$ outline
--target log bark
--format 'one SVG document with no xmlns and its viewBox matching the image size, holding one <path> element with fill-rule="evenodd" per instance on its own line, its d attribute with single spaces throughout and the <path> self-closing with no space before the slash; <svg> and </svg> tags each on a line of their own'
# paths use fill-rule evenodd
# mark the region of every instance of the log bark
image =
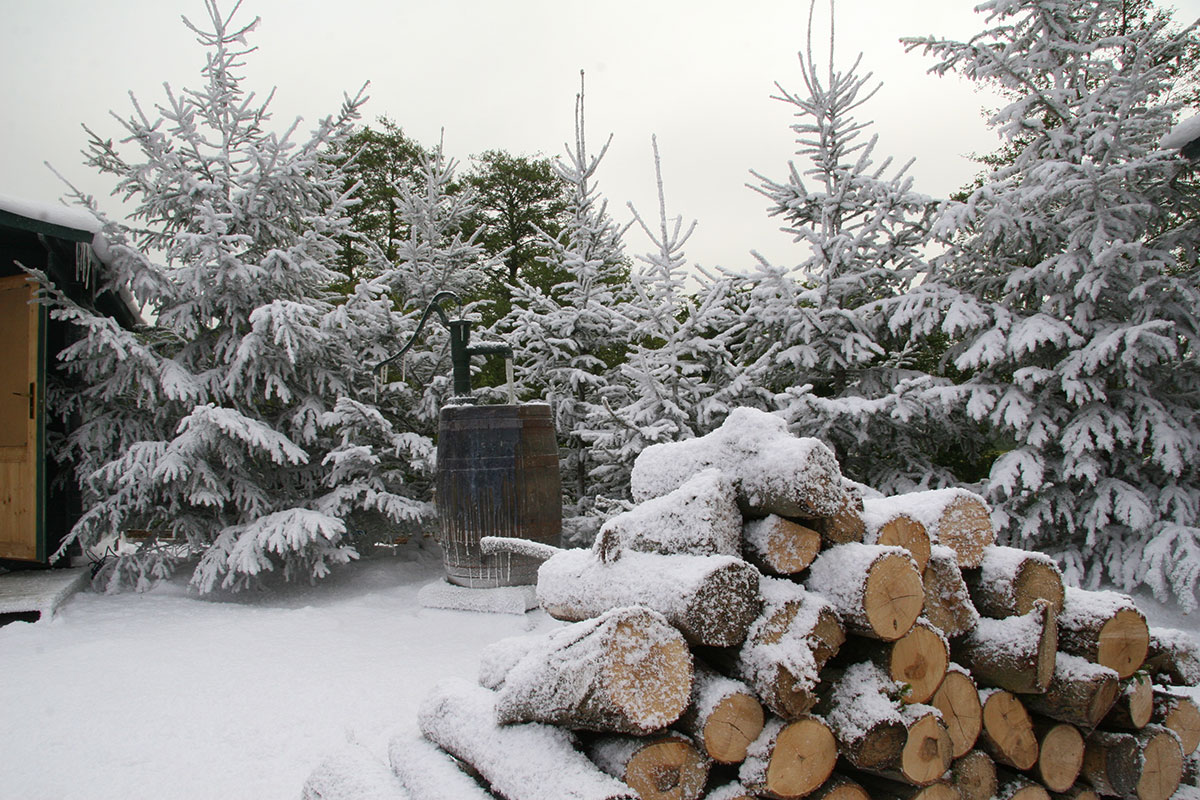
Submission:
<svg viewBox="0 0 1200 800">
<path fill-rule="evenodd" d="M 1043 718 L 1034 720 L 1034 728 L 1039 748 L 1037 763 L 1031 773 L 1050 792 L 1065 792 L 1074 785 L 1081 771 L 1084 754 L 1084 738 L 1077 728 L 1073 725 Z"/>
<path fill-rule="evenodd" d="M 1147 657 L 1149 644 L 1149 630 L 1145 618 L 1129 597 L 1112 592 L 1096 592 L 1070 587 L 1065 590 L 1063 610 L 1059 616 L 1060 646 L 1065 651 L 1115 670 L 1121 679 L 1130 677 L 1143 663 Z"/>
<path fill-rule="evenodd" d="M 1045 788 L 1022 774 L 998 766 L 997 771 L 997 800 L 1049 800 L 1049 794 Z"/>
<path fill-rule="evenodd" d="M 761 609 L 758 571 L 742 560 L 726 556 L 663 555 L 647 553 L 628 552 L 612 563 L 603 563 L 586 550 L 566 550 L 544 562 L 538 573 L 537 596 L 543 609 L 558 620 L 577 621 L 592 618 L 614 608 L 639 605 L 659 612 L 693 644 L 726 647 L 740 644 Z"/>
<path fill-rule="evenodd" d="M 1124 730 L 1136 730 L 1142 728 L 1151 721 L 1154 703 L 1154 692 L 1149 674 L 1137 673 L 1121 682 L 1121 687 L 1114 705 L 1101 723 L 1104 728 Z"/>
<path fill-rule="evenodd" d="M 925 597 L 923 616 L 950 638 L 961 636 L 971 630 L 979 618 L 979 614 L 972 601 L 954 551 L 942 545 L 936 545 L 931 548 L 930 559 L 923 572 L 923 582 Z"/>
<path fill-rule="evenodd" d="M 484 778 L 495 792 L 510 800 L 538 800 L 550 796 L 572 797 L 576 800 L 638 800 L 636 793 L 624 784 L 605 774 L 575 748 L 572 735 L 568 731 L 541 724 L 499 725 L 496 720 L 494 692 L 462 680 L 451 679 L 437 684 L 426 696 L 418 711 L 418 723 L 424 736 L 467 765 Z"/>
<path fill-rule="evenodd" d="M 684 640 L 659 613 L 638 607 L 616 609 L 595 619 L 551 631 L 508 672 L 496 700 L 496 719 L 498 723 L 541 722 L 579 729 L 613 733 L 646 734 L 673 724 L 687 707 L 690 698 L 693 670 L 691 655 Z"/>
<path fill-rule="evenodd" d="M 729 475 L 737 489 L 738 501 L 744 516 L 759 517 L 773 513 L 783 517 L 826 517 L 837 513 L 844 499 L 845 491 L 836 458 L 829 448 L 816 439 L 794 437 L 787 431 L 785 422 L 778 417 L 748 408 L 739 408 L 730 413 L 720 428 L 704 436 L 684 441 L 651 445 L 639 454 L 631 473 L 631 494 L 637 503 L 668 493 L 702 470 L 716 467 Z"/>
<path fill-rule="evenodd" d="M 865 516 L 868 530 L 879 529 L 889 519 L 903 515 L 923 526 L 932 544 L 941 544 L 954 550 L 960 567 L 973 568 L 981 566 L 984 548 L 994 543 L 995 533 L 990 517 L 990 510 L 982 497 L 963 489 L 943 489 L 909 493 L 866 502 Z"/>
<path fill-rule="evenodd" d="M 829 516 L 809 519 L 804 521 L 805 525 L 818 532 L 824 545 L 829 546 L 854 542 L 862 543 L 865 533 L 865 525 L 863 519 L 863 499 L 861 491 L 853 486 L 845 485 L 845 492 L 836 512 Z"/>
<path fill-rule="evenodd" d="M 980 740 L 985 750 L 1000 764 L 1012 767 L 1018 770 L 1029 770 L 1037 763 L 1038 745 L 1031 718 L 1022 703 L 1012 693 L 999 689 L 981 690 L 982 712 L 982 727 Z"/>
<path fill-rule="evenodd" d="M 1064 590 L 1061 572 L 1054 560 L 1044 554 L 993 545 L 985 548 L 980 569 L 967 571 L 964 576 L 976 609 L 983 615 L 998 618 L 1023 615 L 1032 610 L 1035 602 L 1040 599 L 1048 602 L 1055 617 L 1063 607 Z"/>
<path fill-rule="evenodd" d="M 386 766 L 360 746 L 348 746 L 324 758 L 307 777 L 301 791 L 301 800 L 343 800 L 350 797 L 366 800 L 410 800 L 408 795 L 396 777 Z"/>
<path fill-rule="evenodd" d="M 1161 627 L 1149 628 L 1148 652 L 1144 667 L 1155 678 L 1157 683 L 1188 686 L 1200 686 L 1200 647 L 1192 636 L 1184 631 Z"/>
<path fill-rule="evenodd" d="M 1153 695 L 1151 721 L 1171 729 L 1179 736 L 1184 757 L 1189 757 L 1200 745 L 1200 709 L 1191 697 L 1155 688 Z"/>
<path fill-rule="evenodd" d="M 668 732 L 645 737 L 619 736 L 600 736 L 589 744 L 588 753 L 591 760 L 605 772 L 622 781 L 636 791 L 641 800 L 697 800 L 703 793 L 709 775 L 709 763 L 689 738 L 677 733 Z"/>
<path fill-rule="evenodd" d="M 898 698 L 898 688 L 881 667 L 871 661 L 848 666 L 843 672 L 827 670 L 823 684 L 828 685 L 817 708 L 835 735 L 839 752 L 853 766 L 862 770 L 882 770 L 898 762 L 902 756 L 907 737 L 907 728 Z"/>
<path fill-rule="evenodd" d="M 754 794 L 779 800 L 804 797 L 817 789 L 831 776 L 837 757 L 837 746 L 830 728 L 818 717 L 806 717 L 791 722 L 775 719 L 768 722 L 759 737 L 751 746 L 748 754 L 739 771 L 739 781 Z"/>
<path fill-rule="evenodd" d="M 996 766 L 992 758 L 981 750 L 971 750 L 954 761 L 951 767 L 951 782 L 959 791 L 963 800 L 991 800 L 995 795 L 998 788 Z"/>
<path fill-rule="evenodd" d="M 619 549 L 663 554 L 720 555 L 741 556 L 742 520 L 733 483 L 718 469 L 707 469 L 693 476 L 676 489 L 662 496 L 649 499 L 629 511 L 612 516 L 600 529 L 593 550 L 605 561 L 615 560 Z"/>
<path fill-rule="evenodd" d="M 450 796 L 458 800 L 495 800 L 493 795 L 482 787 L 461 769 L 458 762 L 450 755 L 426 740 L 416 736 L 397 736 L 390 741 L 388 750 L 389 760 L 392 771 L 407 792 L 410 800 L 444 800 Z"/>
<path fill-rule="evenodd" d="M 1073 724 L 1086 733 L 1096 727 L 1112 707 L 1120 691 L 1118 678 L 1115 671 L 1070 654 L 1059 652 L 1056 658 L 1054 675 L 1046 691 L 1039 695 L 1026 695 L 1023 699 L 1031 711 L 1056 720 Z"/>
<path fill-rule="evenodd" d="M 1171 731 L 1160 726 L 1150 725 L 1136 733 L 1096 731 L 1087 740 L 1082 773 L 1083 778 L 1101 795 L 1126 797 L 1135 796 L 1140 800 L 1167 800 L 1179 786 L 1183 770 L 1183 759 L 1177 736 Z"/>
<path fill-rule="evenodd" d="M 821 553 L 810 568 L 806 586 L 830 600 L 847 629 L 857 634 L 887 641 L 894 641 L 909 631 L 921 612 L 925 599 L 920 573 L 908 553 L 901 548 L 849 543 L 829 548 Z"/>
<path fill-rule="evenodd" d="M 808 568 L 820 550 L 821 538 L 817 532 L 796 522 L 774 515 L 764 518 L 745 522 L 742 532 L 745 558 L 766 574 L 781 576 L 795 575 Z"/>
<path fill-rule="evenodd" d="M 982 708 L 977 687 L 970 675 L 961 667 L 955 664 L 949 668 L 943 680 L 929 703 L 940 710 L 951 741 L 953 758 L 962 758 L 975 747 L 982 727 Z"/>
<path fill-rule="evenodd" d="M 765 721 L 762 705 L 746 684 L 723 676 L 700 661 L 696 661 L 691 699 L 688 708 L 681 717 L 677 727 L 692 737 L 706 754 L 716 762 L 726 764 L 740 763 L 746 756 L 747 747 L 755 740 L 761 731 Z"/>
<path fill-rule="evenodd" d="M 806 714 L 816 702 L 815 690 L 821 668 L 840 648 L 845 636 L 833 607 L 822 597 L 787 580 L 764 578 L 761 583 L 764 599 L 762 613 L 750 627 L 744 645 L 734 653 L 706 652 L 707 656 L 747 683 L 766 707 L 779 716 L 789 719 Z"/>
<path fill-rule="evenodd" d="M 981 682 L 1019 693 L 1041 693 L 1048 688 L 1054 675 L 1057 647 L 1057 631 L 1054 617 L 1047 601 L 1038 600 L 1030 612 L 1021 616 L 1002 619 L 981 618 L 970 633 L 956 641 L 953 650 L 954 659 L 968 668 L 974 677 Z"/>
</svg>

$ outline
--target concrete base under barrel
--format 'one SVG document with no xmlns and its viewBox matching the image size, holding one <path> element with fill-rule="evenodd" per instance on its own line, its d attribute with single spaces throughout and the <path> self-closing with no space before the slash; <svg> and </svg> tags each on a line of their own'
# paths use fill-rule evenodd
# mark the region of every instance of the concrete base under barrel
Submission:
<svg viewBox="0 0 1200 800">
<path fill-rule="evenodd" d="M 537 404 L 486 406 L 450 406 L 440 411 L 436 502 L 440 523 L 440 545 L 449 582 L 472 589 L 535 584 L 539 560 L 510 554 L 483 555 L 478 542 L 483 535 L 523 538 L 558 546 L 561 542 L 562 514 L 558 452 L 549 405 Z"/>
</svg>

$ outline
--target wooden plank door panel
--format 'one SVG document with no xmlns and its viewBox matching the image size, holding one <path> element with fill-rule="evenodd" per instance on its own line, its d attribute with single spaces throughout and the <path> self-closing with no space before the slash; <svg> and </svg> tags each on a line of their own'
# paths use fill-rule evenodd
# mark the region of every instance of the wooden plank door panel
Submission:
<svg viewBox="0 0 1200 800">
<path fill-rule="evenodd" d="M 23 275 L 0 278 L 0 559 L 41 560 L 38 501 L 41 466 L 39 455 L 39 409 L 40 319 L 39 306 L 32 304 L 32 285 Z"/>
</svg>

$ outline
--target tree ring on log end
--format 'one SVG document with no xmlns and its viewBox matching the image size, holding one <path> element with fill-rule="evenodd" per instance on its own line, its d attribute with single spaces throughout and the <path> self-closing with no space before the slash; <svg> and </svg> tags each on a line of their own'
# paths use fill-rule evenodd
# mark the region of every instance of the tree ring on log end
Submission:
<svg viewBox="0 0 1200 800">
<path fill-rule="evenodd" d="M 686 742 L 675 739 L 667 739 L 647 746 L 632 757 L 626 769 L 623 780 L 645 800 L 672 800 L 695 797 L 701 793 L 709 775 L 707 765 L 696 749 Z"/>
<path fill-rule="evenodd" d="M 808 718 L 789 723 L 778 734 L 766 773 L 766 784 L 769 791 L 782 797 L 799 797 L 815 791 L 832 773 L 838 753 L 836 741 L 830 729 L 818 719 Z"/>
<path fill-rule="evenodd" d="M 909 690 L 902 699 L 907 703 L 925 703 L 931 698 L 943 681 L 949 664 L 949 655 L 945 639 L 924 622 L 914 625 L 909 632 L 894 642 L 889 657 L 889 674 L 893 679 L 908 685 Z"/>
<path fill-rule="evenodd" d="M 691 655 L 682 636 L 648 641 L 640 618 L 619 621 L 611 645 L 619 650 L 605 669 L 603 683 L 606 693 L 616 708 L 621 709 L 630 719 L 643 720 L 659 717 L 665 721 L 655 727 L 666 727 L 678 719 L 689 704 L 693 672 Z"/>
<path fill-rule="evenodd" d="M 1064 793 L 1076 782 L 1082 767 L 1085 747 L 1083 736 L 1075 726 L 1065 723 L 1055 725 L 1046 733 L 1041 742 L 1038 761 L 1038 774 L 1046 788 L 1054 792 Z"/>
<path fill-rule="evenodd" d="M 1149 647 L 1149 630 L 1144 616 L 1136 610 L 1126 608 L 1117 611 L 1101 628 L 1098 639 L 1097 654 L 1097 663 L 1114 669 L 1122 680 L 1129 677 L 1144 663 Z"/>
<path fill-rule="evenodd" d="M 762 706 L 756 698 L 742 693 L 735 693 L 721 700 L 711 715 L 703 733 L 703 745 L 709 756 L 718 762 L 728 764 L 739 763 L 745 759 L 748 747 L 760 734 L 765 722 Z"/>
<path fill-rule="evenodd" d="M 924 605 L 924 590 L 921 576 L 910 557 L 891 552 L 884 555 L 872 565 L 864 587 L 863 604 L 869 626 L 884 641 L 894 641 L 908 632 L 918 617 Z"/>
<path fill-rule="evenodd" d="M 1182 777 L 1183 757 L 1178 742 L 1171 733 L 1163 731 L 1151 737 L 1144 747 L 1141 773 L 1136 786 L 1136 794 L 1139 800 L 1166 800 L 1173 795 L 1178 788 Z"/>
</svg>

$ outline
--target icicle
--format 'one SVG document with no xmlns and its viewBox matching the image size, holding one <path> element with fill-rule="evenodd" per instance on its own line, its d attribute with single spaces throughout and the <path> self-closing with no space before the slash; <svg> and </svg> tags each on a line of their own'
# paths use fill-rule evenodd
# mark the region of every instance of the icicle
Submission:
<svg viewBox="0 0 1200 800">
<path fill-rule="evenodd" d="M 92 278 L 95 271 L 96 257 L 90 244 L 78 241 L 75 245 L 75 278 L 86 288 L 91 288 Z"/>
<path fill-rule="evenodd" d="M 512 405 L 516 405 L 514 385 L 514 364 L 512 356 L 505 358 L 505 367 L 507 388 L 508 400 L 508 404 Z"/>
</svg>

